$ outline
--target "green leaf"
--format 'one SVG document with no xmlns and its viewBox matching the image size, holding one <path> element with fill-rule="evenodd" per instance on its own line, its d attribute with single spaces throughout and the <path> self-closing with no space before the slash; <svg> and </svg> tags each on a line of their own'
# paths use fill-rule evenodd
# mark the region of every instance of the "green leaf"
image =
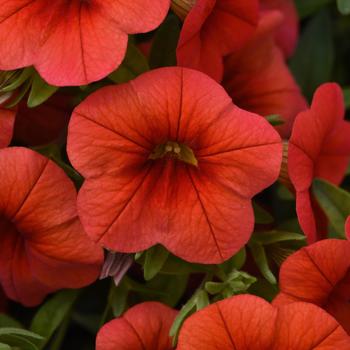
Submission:
<svg viewBox="0 0 350 350">
<path fill-rule="evenodd" d="M 4 327 L 19 328 L 24 328 L 21 323 L 9 316 L 5 314 L 0 314 L 0 329 Z"/>
<path fill-rule="evenodd" d="M 283 231 L 275 230 L 270 230 L 272 231 L 255 232 L 250 239 L 256 243 L 263 245 L 267 245 L 279 242 L 298 240 L 305 240 L 305 236 L 301 234 L 292 232 Z"/>
<path fill-rule="evenodd" d="M 4 336 L 11 336 L 13 335 L 31 339 L 42 340 L 43 338 L 42 336 L 35 333 L 34 332 L 19 328 L 9 327 L 2 327 L 0 330 L 0 338 L 2 338 Z"/>
<path fill-rule="evenodd" d="M 55 93 L 58 89 L 58 87 L 49 85 L 42 79 L 38 73 L 35 73 L 33 77 L 32 82 L 31 88 L 27 102 L 28 107 L 33 108 L 43 103 L 44 102 Z"/>
<path fill-rule="evenodd" d="M 40 308 L 37 312 L 32 321 L 31 327 L 30 329 L 34 332 L 42 335 L 45 339 L 43 346 L 46 344 L 64 320 L 72 308 L 73 305 L 77 298 L 79 290 L 63 290 L 54 296 L 44 304 Z"/>
<path fill-rule="evenodd" d="M 126 55 L 122 63 L 117 70 L 110 74 L 109 77 L 113 82 L 118 83 L 124 83 L 129 81 L 135 78 L 145 72 L 149 70 L 149 66 L 146 58 L 136 46 L 129 40 L 128 46 L 127 50 Z"/>
<path fill-rule="evenodd" d="M 347 218 L 350 214 L 350 194 L 344 190 L 324 180 L 320 179 L 315 179 L 312 186 L 313 192 L 318 201 L 318 202 L 326 214 L 331 224 L 339 238 L 345 238 L 345 222 Z"/>
<path fill-rule="evenodd" d="M 2 327 L 0 330 L 0 343 L 6 344 L 12 347 L 17 347 L 22 350 L 39 350 L 38 344 L 42 344 L 43 338 L 39 335 L 34 333 L 27 330 L 17 328 L 9 327 Z"/>
<path fill-rule="evenodd" d="M 337 5 L 339 10 L 341 14 L 345 15 L 349 15 L 350 13 L 350 0 L 337 0 Z"/>
<path fill-rule="evenodd" d="M 295 4 L 297 8 L 300 18 L 304 18 L 313 14 L 318 11 L 323 7 L 327 5 L 333 1 L 334 0 L 295 0 Z"/>
<path fill-rule="evenodd" d="M 0 343 L 0 350 L 11 350 L 11 347 L 9 345 L 2 343 Z"/>
<path fill-rule="evenodd" d="M 196 302 L 196 310 L 200 310 L 209 305 L 210 303 L 208 295 L 206 291 L 204 290 L 200 290 L 197 295 Z"/>
<path fill-rule="evenodd" d="M 160 245 L 156 245 L 147 250 L 145 255 L 144 270 L 144 276 L 145 280 L 149 280 L 156 276 L 159 272 L 163 266 L 167 259 L 169 255 L 169 253 L 165 248 Z"/>
<path fill-rule="evenodd" d="M 112 310 L 113 315 L 114 317 L 118 317 L 122 315 L 125 310 L 127 306 L 127 301 L 130 289 L 128 287 L 124 282 L 125 281 L 121 281 L 121 282 L 117 287 L 113 285 L 113 289 L 109 296 L 109 304 Z"/>
<path fill-rule="evenodd" d="M 246 250 L 244 246 L 242 249 L 231 258 L 225 262 L 220 265 L 219 265 L 226 273 L 230 273 L 231 271 L 235 269 L 237 270 L 241 269 L 244 264 L 246 260 Z"/>
<path fill-rule="evenodd" d="M 263 276 L 272 284 L 276 284 L 278 282 L 277 281 L 269 266 L 266 254 L 264 247 L 260 244 L 252 242 L 250 242 L 249 245 L 253 258 Z"/>
<path fill-rule="evenodd" d="M 274 222 L 274 219 L 272 215 L 267 211 L 259 205 L 254 201 L 253 202 L 253 207 L 254 211 L 255 221 L 257 224 L 269 224 Z"/>
<path fill-rule="evenodd" d="M 0 89 L 4 92 L 9 92 L 14 90 L 21 86 L 22 84 L 28 80 L 30 76 L 34 73 L 34 69 L 32 67 L 28 67 L 28 68 L 23 69 L 20 74 L 19 74 L 14 78 L 11 83 L 7 85 L 4 88 Z"/>
<path fill-rule="evenodd" d="M 6 104 L 6 108 L 11 108 L 17 105 L 27 93 L 31 86 L 31 84 L 30 80 L 27 80 L 21 87 L 18 92 L 18 93 L 14 95 L 16 97 L 12 99 L 10 99 L 10 103 Z"/>
<path fill-rule="evenodd" d="M 178 334 L 182 325 L 186 318 L 187 318 L 196 311 L 196 307 L 197 299 L 198 292 L 193 295 L 181 309 L 178 314 L 173 323 L 169 334 L 173 339 L 173 345 L 175 346 L 177 342 Z"/>
<path fill-rule="evenodd" d="M 151 50 L 150 57 L 150 66 L 152 69 L 161 67 L 170 66 L 176 66 L 176 49 L 180 33 L 180 28 L 181 28 L 179 19 L 174 15 L 170 15 L 163 23 L 156 32 Z"/>
<path fill-rule="evenodd" d="M 210 281 L 205 283 L 205 289 L 209 294 L 214 295 L 221 293 L 225 288 L 226 286 L 226 284 L 221 282 L 212 282 Z"/>
<path fill-rule="evenodd" d="M 331 80 L 334 61 L 334 47 L 333 40 L 332 25 L 329 13 L 324 10 L 309 20 L 301 36 L 298 46 L 295 53 L 290 62 L 290 67 L 298 83 L 309 100 L 311 100 L 313 94 L 317 87 L 323 83 Z"/>
<path fill-rule="evenodd" d="M 278 114 L 273 114 L 265 117 L 269 123 L 273 126 L 283 125 L 285 122 L 282 117 Z"/>
</svg>

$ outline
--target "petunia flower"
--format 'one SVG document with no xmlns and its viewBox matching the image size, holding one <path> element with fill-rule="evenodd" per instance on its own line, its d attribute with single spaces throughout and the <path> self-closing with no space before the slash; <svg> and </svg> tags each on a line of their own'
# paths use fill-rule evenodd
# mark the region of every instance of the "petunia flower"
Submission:
<svg viewBox="0 0 350 350">
<path fill-rule="evenodd" d="M 346 221 L 345 230 L 347 238 L 350 240 L 350 216 L 349 216 Z"/>
<path fill-rule="evenodd" d="M 59 86 L 72 85 L 84 85 L 103 78 L 117 68 L 124 58 L 129 34 L 143 33 L 155 29 L 165 17 L 170 5 L 170 0 L 138 0 L 126 1 L 100 0 L 54 1 L 49 4 L 46 0 L 29 1 L 25 0 L 0 0 L 0 69 L 9 70 L 33 65 L 44 79 L 50 84 Z"/>
<path fill-rule="evenodd" d="M 261 16 L 257 32 L 254 36 L 239 52 L 229 55 L 225 60 L 225 64 L 223 85 L 233 100 L 235 104 L 244 109 L 266 116 L 277 114 L 281 116 L 284 121 L 283 125 L 277 127 L 277 129 L 284 138 L 289 137 L 295 117 L 301 111 L 307 109 L 307 104 L 300 90 L 286 64 L 281 50 L 276 46 L 274 38 L 276 31 L 282 22 L 282 17 L 280 11 L 265 11 Z"/>
<path fill-rule="evenodd" d="M 260 5 L 262 10 L 279 10 L 283 15 L 283 21 L 276 31 L 275 39 L 277 44 L 281 49 L 285 57 L 290 57 L 294 52 L 297 44 L 299 33 L 299 20 L 297 11 L 294 0 L 261 0 Z"/>
<path fill-rule="evenodd" d="M 319 87 L 315 93 L 310 110 L 299 113 L 296 118 L 294 124 L 288 147 L 288 171 L 290 179 L 296 191 L 296 208 L 299 222 L 310 243 L 315 241 L 320 237 L 317 231 L 310 189 L 313 179 L 317 177 L 322 178 L 335 184 L 339 184 L 342 180 L 345 174 L 350 158 L 350 123 L 344 120 L 345 109 L 342 92 L 339 86 L 333 83 L 328 83 Z"/>
<path fill-rule="evenodd" d="M 350 334 L 350 306 L 349 302 L 350 296 L 350 242 L 343 240 L 331 239 L 323 240 L 301 249 L 293 254 L 285 260 L 281 267 L 279 283 L 280 283 L 280 292 L 272 303 L 275 305 L 284 305 L 292 303 L 296 301 L 303 301 L 315 304 L 321 307 L 333 316 L 346 331 Z"/>
<path fill-rule="evenodd" d="M 293 349 L 301 350 L 326 349 L 346 350 L 350 348 L 350 338 L 338 323 L 322 309 L 312 304 L 301 302 L 279 307 L 274 307 L 263 299 L 250 295 L 239 295 L 215 303 L 195 313 L 186 320 L 180 331 L 177 350 L 196 350 L 200 349 L 211 350 L 227 350 L 231 349 L 240 350 L 270 350 Z"/>
<path fill-rule="evenodd" d="M 204 263 L 217 263 L 228 259 L 247 242 L 253 230 L 254 222 L 251 197 L 273 183 L 278 175 L 281 161 L 281 141 L 279 136 L 264 118 L 237 108 L 221 86 L 202 73 L 184 68 L 173 67 L 151 71 L 124 85 L 106 87 L 91 95 L 74 110 L 69 126 L 67 151 L 72 164 L 86 179 L 78 195 L 78 211 L 85 229 L 92 239 L 110 250 L 127 253 L 142 251 L 159 243 L 176 255 L 188 261 Z"/>
<path fill-rule="evenodd" d="M 177 59 L 178 65 L 199 70 L 207 74 L 216 80 L 221 81 L 223 74 L 223 57 L 228 54 L 238 50 L 244 45 L 247 40 L 251 38 L 257 26 L 259 11 L 259 7 L 258 0 L 236 0 L 232 1 L 222 0 L 172 0 L 172 8 L 184 18 L 184 22 L 180 35 L 177 51 Z"/>
<path fill-rule="evenodd" d="M 76 204 L 76 191 L 73 184 L 62 170 L 51 161 L 37 153 L 26 148 L 14 147 L 0 150 L 0 282 L 8 297 L 27 306 L 33 306 L 39 304 L 48 293 L 63 288 L 79 288 L 90 284 L 98 277 L 102 263 L 102 250 L 90 241 L 83 229 L 77 215 Z"/>
<path fill-rule="evenodd" d="M 169 335 L 170 328 L 178 312 L 167 306 L 157 302 L 146 302 L 138 305 L 131 308 L 121 317 L 113 320 L 104 325 L 98 332 L 96 342 L 96 350 L 169 350 L 173 349 Z"/>
</svg>

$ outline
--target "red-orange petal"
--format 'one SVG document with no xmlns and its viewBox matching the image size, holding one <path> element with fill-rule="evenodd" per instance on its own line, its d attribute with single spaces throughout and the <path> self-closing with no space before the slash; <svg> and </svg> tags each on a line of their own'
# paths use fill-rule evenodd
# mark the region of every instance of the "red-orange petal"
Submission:
<svg viewBox="0 0 350 350">
<path fill-rule="evenodd" d="M 169 335 L 170 328 L 176 316 L 177 311 L 167 306 L 157 302 L 147 302 L 137 305 L 131 308 L 121 317 L 113 320 L 104 325 L 98 332 L 96 342 L 96 350 L 169 350 L 173 349 Z"/>
<path fill-rule="evenodd" d="M 350 338 L 334 319 L 323 310 L 311 304 L 299 302 L 281 307 L 274 307 L 262 299 L 251 295 L 239 295 L 213 304 L 189 317 L 185 322 L 180 332 L 177 350 L 195 350 L 199 349 L 214 350 L 218 349 L 223 350 L 233 349 L 238 350 L 268 350 L 293 349 L 304 350 L 333 348 L 344 350 L 348 349 L 350 345 Z"/>
<path fill-rule="evenodd" d="M 344 103 L 341 88 L 336 84 L 330 82 L 319 87 L 315 93 L 311 108 L 308 110 L 300 113 L 296 118 L 293 127 L 292 134 L 289 141 L 288 158 L 288 173 L 296 191 L 296 204 L 297 212 L 300 224 L 310 243 L 318 239 L 314 215 L 310 197 L 309 189 L 315 177 L 323 178 L 335 184 L 339 184 L 345 174 L 346 169 L 350 159 L 350 139 L 348 136 L 350 132 L 350 123 L 343 119 L 345 114 Z"/>
<path fill-rule="evenodd" d="M 92 243 L 86 235 L 77 216 L 76 203 L 76 191 L 72 182 L 62 170 L 50 160 L 28 149 L 17 147 L 0 150 L 0 220 L 1 230 L 0 279 L 6 293 L 11 298 L 29 306 L 38 304 L 51 291 L 63 288 L 78 288 L 92 283 L 97 277 L 101 267 L 103 255 L 101 248 Z"/>
<path fill-rule="evenodd" d="M 177 57 L 178 65 L 199 70 L 207 74 L 217 81 L 221 81 L 223 72 L 223 57 L 231 52 L 239 50 L 253 34 L 256 28 L 258 20 L 258 1 L 254 0 L 249 1 L 241 0 L 230 1 L 220 0 L 197 0 L 185 20 L 181 32 L 177 49 Z M 240 33 L 236 36 L 232 33 Z"/>
<path fill-rule="evenodd" d="M 342 240 L 328 239 L 313 244 L 298 251 L 292 255 L 282 264 L 280 272 L 280 292 L 273 302 L 276 305 L 282 305 L 297 301 L 304 301 L 313 303 L 323 308 L 335 317 L 345 330 L 350 331 L 350 309 L 348 301 L 350 296 L 350 242 Z"/>
<path fill-rule="evenodd" d="M 217 83 L 200 72 L 179 68 L 164 68 L 147 73 L 127 84 L 105 88 L 93 94 L 75 109 L 69 126 L 68 143 L 68 152 L 71 162 L 86 179 L 79 193 L 78 200 L 79 215 L 88 234 L 96 241 L 113 250 L 121 252 L 135 252 L 143 250 L 157 243 L 162 244 L 175 254 L 189 261 L 213 263 L 228 259 L 246 243 L 253 229 L 253 215 L 250 198 L 274 182 L 278 174 L 281 160 L 281 139 L 272 127 L 261 117 L 239 109 L 233 105 L 231 99 Z M 191 147 L 198 161 L 198 168 L 173 159 L 165 158 L 154 161 L 148 158 L 155 146 L 168 141 L 176 141 Z"/>
<path fill-rule="evenodd" d="M 144 32 L 154 29 L 158 26 L 167 14 L 170 4 L 170 0 L 160 0 L 156 2 L 149 0 L 118 1 L 108 0 L 70 1 L 59 0 L 51 3 L 49 7 L 46 0 L 13 0 L 1 2 L 0 15 L 0 69 L 9 70 L 34 65 L 45 80 L 52 85 L 64 86 L 69 85 L 83 85 L 100 79 L 106 76 L 119 66 L 124 58 L 129 34 Z"/>
</svg>

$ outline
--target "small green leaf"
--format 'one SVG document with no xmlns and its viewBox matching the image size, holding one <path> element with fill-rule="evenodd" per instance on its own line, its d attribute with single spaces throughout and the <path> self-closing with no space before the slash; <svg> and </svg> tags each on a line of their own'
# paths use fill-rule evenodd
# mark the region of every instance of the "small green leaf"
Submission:
<svg viewBox="0 0 350 350">
<path fill-rule="evenodd" d="M 350 0 L 337 0 L 337 5 L 339 10 L 341 14 L 345 15 L 349 15 L 350 13 Z"/>
<path fill-rule="evenodd" d="M 13 79 L 11 79 L 11 83 L 7 85 L 1 89 L 4 92 L 8 92 L 13 91 L 18 88 L 25 82 L 29 79 L 30 76 L 34 73 L 34 69 L 31 67 L 30 67 L 23 69 L 19 74 L 17 73 L 15 74 Z"/>
<path fill-rule="evenodd" d="M 149 66 L 146 58 L 136 46 L 130 41 L 129 41 L 127 50 L 126 55 L 122 63 L 117 70 L 110 74 L 109 77 L 113 82 L 118 83 L 124 83 L 129 81 L 135 78 L 145 72 L 149 70 Z"/>
<path fill-rule="evenodd" d="M 0 338 L 4 336 L 11 336 L 13 335 L 22 337 L 32 339 L 42 340 L 44 338 L 40 335 L 35 333 L 34 332 L 19 328 L 9 327 L 2 327 L 0 330 Z"/>
<path fill-rule="evenodd" d="M 77 298 L 78 294 L 78 290 L 63 290 L 55 295 L 44 304 L 40 308 L 34 317 L 30 329 L 34 332 L 40 334 L 45 337 L 45 341 L 43 347 L 49 340 L 64 320 L 67 315 L 72 308 L 73 305 Z"/>
<path fill-rule="evenodd" d="M 19 328 L 24 328 L 21 323 L 9 316 L 5 314 L 0 314 L 0 329 L 4 327 Z"/>
<path fill-rule="evenodd" d="M 301 234 L 292 232 L 283 231 L 275 230 L 270 230 L 272 231 L 256 232 L 252 235 L 251 240 L 255 242 L 256 243 L 263 245 L 267 245 L 279 242 L 298 240 L 305 240 L 305 236 Z"/>
<path fill-rule="evenodd" d="M 206 291 L 204 290 L 200 290 L 197 295 L 196 302 L 196 310 L 200 310 L 209 305 L 210 303 L 208 295 Z"/>
<path fill-rule="evenodd" d="M 210 281 L 205 283 L 205 289 L 209 294 L 214 295 L 221 293 L 225 288 L 226 286 L 226 284 L 221 282 L 212 282 Z"/>
<path fill-rule="evenodd" d="M 13 348 L 11 349 L 30 350 L 39 350 L 39 347 L 32 341 L 24 337 L 19 336 L 15 335 L 3 335 L 5 336 L 0 336 L 0 341 L 11 346 Z"/>
<path fill-rule="evenodd" d="M 244 264 L 246 260 L 246 250 L 244 246 L 242 249 L 231 258 L 220 265 L 220 266 L 226 273 L 230 273 L 233 269 L 237 270 L 241 269 Z"/>
<path fill-rule="evenodd" d="M 31 84 L 30 80 L 27 80 L 21 87 L 18 91 L 18 93 L 14 95 L 16 97 L 10 99 L 10 103 L 6 104 L 6 108 L 11 108 L 17 105 L 27 93 L 31 86 Z"/>
<path fill-rule="evenodd" d="M 324 180 L 320 179 L 315 179 L 312 186 L 313 192 L 317 199 L 320 205 L 326 214 L 332 226 L 336 232 L 339 238 L 345 238 L 345 222 L 347 218 L 350 214 L 350 194 L 344 190 Z"/>
<path fill-rule="evenodd" d="M 38 73 L 35 73 L 33 77 L 32 82 L 31 88 L 27 102 L 28 107 L 32 108 L 36 107 L 44 102 L 55 93 L 58 89 L 58 87 L 50 85 L 43 80 Z"/>
<path fill-rule="evenodd" d="M 197 295 L 199 293 L 195 293 L 180 310 L 171 327 L 169 335 L 174 338 L 173 339 L 173 345 L 175 346 L 177 342 L 178 334 L 183 323 L 186 319 L 187 318 L 196 311 Z"/>
<path fill-rule="evenodd" d="M 145 280 L 149 280 L 156 276 L 159 272 L 163 266 L 167 259 L 169 255 L 169 253 L 165 248 L 160 245 L 157 245 L 152 247 L 148 250 L 146 252 L 144 266 L 144 276 Z"/>
<path fill-rule="evenodd" d="M 331 80 L 334 62 L 334 57 L 333 28 L 330 16 L 327 10 L 322 10 L 307 23 L 301 35 L 295 54 L 290 61 L 290 67 L 297 81 L 300 85 L 304 94 L 305 94 L 310 101 L 314 92 L 319 85 Z"/>
<path fill-rule="evenodd" d="M 264 247 L 260 244 L 252 242 L 250 242 L 249 245 L 252 255 L 260 271 L 265 278 L 272 284 L 276 284 L 278 282 L 277 281 L 269 266 L 266 254 Z"/>
<path fill-rule="evenodd" d="M 313 14 L 318 11 L 323 7 L 327 5 L 333 1 L 334 0 L 295 0 L 295 4 L 297 8 L 300 18 L 304 18 Z"/>
<path fill-rule="evenodd" d="M 129 293 L 129 289 L 126 284 L 122 280 L 121 282 L 117 287 L 113 285 L 112 290 L 112 291 L 109 296 L 109 300 L 108 301 L 112 311 L 114 317 L 118 317 L 122 315 L 125 310 L 127 306 L 127 301 Z"/>
<path fill-rule="evenodd" d="M 9 345 L 2 343 L 0 343 L 0 350 L 11 350 L 11 347 Z"/>
<path fill-rule="evenodd" d="M 346 109 L 349 109 L 350 107 L 350 87 L 348 87 L 343 89 L 344 96 L 344 100 Z"/>
<path fill-rule="evenodd" d="M 176 49 L 180 33 L 180 28 L 181 28 L 179 19 L 174 15 L 170 15 L 158 29 L 155 35 L 150 55 L 150 66 L 152 69 L 161 67 L 170 66 L 176 66 Z"/>
<path fill-rule="evenodd" d="M 283 125 L 285 122 L 281 116 L 277 114 L 273 114 L 265 117 L 269 123 L 273 126 Z"/>
<path fill-rule="evenodd" d="M 254 211 L 255 221 L 257 224 L 269 224 L 274 222 L 274 219 L 272 215 L 267 211 L 259 205 L 254 201 L 253 202 L 253 207 Z"/>
</svg>

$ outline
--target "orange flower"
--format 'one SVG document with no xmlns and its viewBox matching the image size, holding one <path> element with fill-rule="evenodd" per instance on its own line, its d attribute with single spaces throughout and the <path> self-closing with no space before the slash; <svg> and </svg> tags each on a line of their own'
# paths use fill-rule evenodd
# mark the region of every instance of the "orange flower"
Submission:
<svg viewBox="0 0 350 350">
<path fill-rule="evenodd" d="M 293 349 L 302 350 L 327 349 L 348 350 L 350 346 L 350 338 L 338 323 L 322 309 L 312 304 L 299 302 L 276 308 L 262 299 L 251 295 L 238 295 L 211 305 L 190 316 L 185 322 L 180 332 L 177 350 L 196 350 L 200 349 L 211 350 L 227 350 L 231 349 L 242 350 L 270 350 Z"/>
<path fill-rule="evenodd" d="M 200 72 L 175 67 L 151 71 L 126 84 L 104 88 L 91 95 L 75 109 L 69 126 L 68 141 L 68 155 L 73 165 L 86 179 L 78 195 L 78 207 L 79 215 L 87 232 L 92 238 L 113 251 L 128 253 L 141 251 L 159 243 L 163 245 L 176 255 L 186 260 L 207 263 L 221 262 L 229 258 L 247 242 L 253 229 L 254 219 L 250 198 L 276 181 L 280 167 L 282 148 L 280 137 L 263 118 L 237 108 L 220 85 Z"/>
<path fill-rule="evenodd" d="M 85 233 L 77 216 L 76 203 L 76 192 L 73 184 L 62 170 L 50 160 L 26 148 L 15 147 L 0 149 L 0 282 L 7 296 L 27 306 L 33 306 L 40 303 L 48 293 L 63 288 L 80 288 L 93 282 L 98 276 L 102 262 L 102 251 L 89 240 Z"/>
</svg>

